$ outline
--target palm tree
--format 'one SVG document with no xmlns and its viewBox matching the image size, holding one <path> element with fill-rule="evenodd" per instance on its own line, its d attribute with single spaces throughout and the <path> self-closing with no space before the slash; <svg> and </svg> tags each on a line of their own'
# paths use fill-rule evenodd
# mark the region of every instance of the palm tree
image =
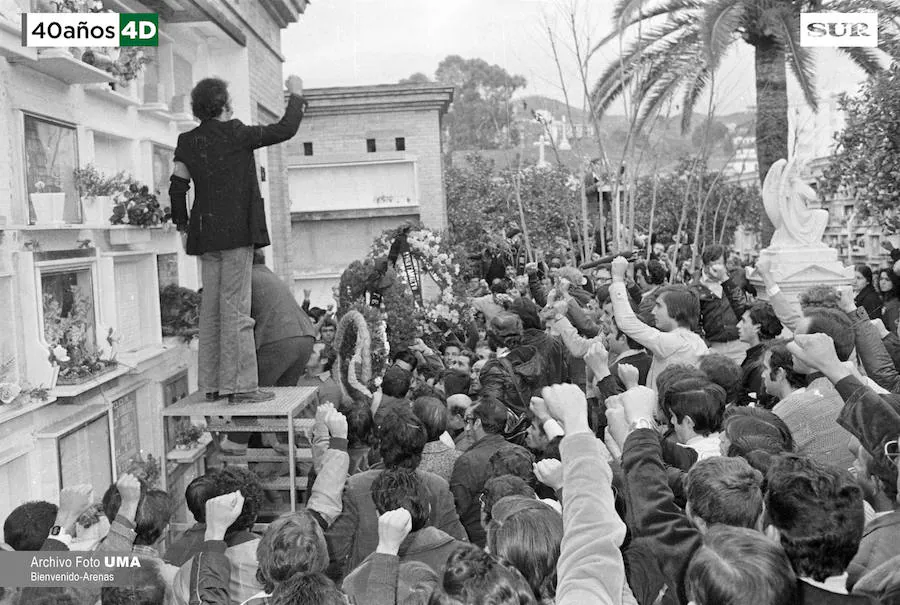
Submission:
<svg viewBox="0 0 900 605">
<path fill-rule="evenodd" d="M 731 46 L 741 40 L 753 47 L 755 56 L 756 115 L 755 123 L 759 179 L 762 183 L 773 162 L 788 156 L 788 118 L 787 71 L 788 65 L 809 106 L 816 111 L 818 102 L 814 78 L 814 60 L 812 49 L 800 46 L 800 12 L 878 12 L 881 48 L 892 51 L 895 47 L 900 19 L 900 5 L 894 0 L 665 0 L 656 3 L 645 0 L 619 0 L 614 10 L 615 30 L 595 47 L 595 51 L 620 37 L 636 36 L 617 60 L 604 71 L 592 92 L 594 109 L 601 113 L 626 91 L 634 91 L 639 125 L 660 110 L 665 102 L 680 94 L 682 113 L 681 128 L 686 132 L 689 128 L 694 107 L 701 95 L 710 87 L 722 59 Z M 867 76 L 880 72 L 889 52 L 873 48 L 840 48 Z M 762 239 L 766 246 L 771 238 L 773 226 L 764 215 Z"/>
</svg>

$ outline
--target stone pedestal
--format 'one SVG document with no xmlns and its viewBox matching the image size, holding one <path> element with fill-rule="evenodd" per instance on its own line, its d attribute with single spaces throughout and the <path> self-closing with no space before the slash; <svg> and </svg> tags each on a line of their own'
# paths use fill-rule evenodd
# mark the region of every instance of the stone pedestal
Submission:
<svg viewBox="0 0 900 605">
<path fill-rule="evenodd" d="M 841 291 L 852 288 L 855 267 L 845 267 L 838 258 L 838 251 L 823 244 L 812 246 L 806 246 L 767 248 L 760 252 L 760 259 L 771 258 L 771 272 L 779 287 L 792 303 L 797 303 L 800 294 L 813 285 L 830 285 Z M 761 277 L 754 272 L 750 277 L 750 282 L 756 287 L 760 300 L 769 300 Z"/>
</svg>

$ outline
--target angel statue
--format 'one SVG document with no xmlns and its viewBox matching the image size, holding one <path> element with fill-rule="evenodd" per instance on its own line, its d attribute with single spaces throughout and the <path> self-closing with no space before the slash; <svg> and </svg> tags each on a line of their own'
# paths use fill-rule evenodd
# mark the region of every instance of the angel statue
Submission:
<svg viewBox="0 0 900 605">
<path fill-rule="evenodd" d="M 808 202 L 815 200 L 817 196 L 816 192 L 800 177 L 793 158 L 789 161 L 781 159 L 772 165 L 765 179 L 762 194 L 765 210 L 775 229 L 769 248 L 783 248 L 823 246 L 822 238 L 828 222 L 829 214 L 827 210 L 809 207 Z"/>
</svg>

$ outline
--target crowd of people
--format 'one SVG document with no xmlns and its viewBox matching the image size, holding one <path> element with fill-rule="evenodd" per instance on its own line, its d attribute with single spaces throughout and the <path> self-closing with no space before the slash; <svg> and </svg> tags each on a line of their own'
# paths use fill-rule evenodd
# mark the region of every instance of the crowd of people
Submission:
<svg viewBox="0 0 900 605">
<path fill-rule="evenodd" d="M 552 255 L 540 264 L 517 252 L 513 261 L 471 278 L 472 323 L 461 327 L 420 325 L 420 337 L 394 351 L 372 397 L 348 389 L 336 368 L 335 311 L 302 305 L 253 250 L 269 243 L 251 150 L 292 137 L 303 115 L 302 84 L 295 81 L 284 119 L 275 125 L 249 128 L 232 119 L 226 83 L 215 79 L 197 84 L 191 101 L 202 126 L 180 137 L 171 189 L 175 222 L 186 231 L 188 252 L 201 255 L 204 287 L 200 335 L 200 387 L 208 398 L 252 405 L 275 396 L 259 386 L 316 386 L 318 402 L 310 408 L 312 468 L 300 467 L 309 489 L 302 505 L 255 532 L 268 499 L 260 473 L 284 471 L 280 462 L 213 465 L 180 493 L 166 493 L 124 473 L 95 504 L 88 486 L 65 487 L 57 504 L 27 501 L 4 520 L 4 550 L 133 552 L 142 564 L 127 586 L 0 589 L 3 605 L 123 605 L 490 604 L 791 605 L 900 603 L 900 518 L 898 450 L 900 431 L 900 352 L 896 271 L 857 267 L 856 294 L 814 284 L 794 302 L 781 291 L 765 255 L 754 266 L 766 292 L 749 285 L 743 266 L 719 244 L 703 248 L 696 273 L 659 243 L 643 255 L 594 260 L 589 270 Z M 186 505 L 196 524 L 176 536 L 168 531 L 176 501 Z M 216 446 L 231 455 L 247 452 L 248 438 L 223 434 Z M 224 197 L 237 197 L 242 214 L 216 213 Z M 252 445 L 285 453 L 287 445 L 277 436 Z M 184 202 L 191 181 L 198 192 L 189 215 Z"/>
<path fill-rule="evenodd" d="M 663 250 L 642 261 L 620 257 L 587 271 L 557 261 L 524 264 L 521 274 L 473 285 L 474 324 L 464 331 L 445 330 L 436 346 L 422 338 L 394 352 L 373 398 L 350 397 L 330 373 L 335 359 L 333 311 L 300 306 L 260 262 L 255 266 L 268 285 L 255 303 L 259 384 L 300 384 L 318 386 L 308 495 L 299 511 L 278 516 L 261 534 L 252 532 L 268 496 L 253 465 L 215 468 L 191 482 L 184 494 L 167 494 L 125 474 L 102 496 L 103 530 L 85 539 L 81 520 L 93 504 L 84 487 L 64 488 L 58 505 L 33 501 L 18 507 L 4 522 L 5 549 L 132 551 L 143 563 L 131 586 L 6 589 L 3 603 L 287 605 L 314 603 L 548 604 L 614 603 L 718 605 L 900 603 L 900 502 L 897 494 L 900 421 L 900 338 L 890 324 L 894 268 L 879 272 L 879 304 L 875 305 L 872 271 L 858 266 L 856 294 L 816 284 L 803 292 L 795 306 L 779 288 L 765 255 L 754 268 L 765 286 L 765 302 L 738 266 L 729 271 L 727 250 L 715 244 L 702 251 L 699 272 L 687 283 L 669 283 L 673 273 Z M 165 540 L 175 498 L 183 498 L 196 523 L 190 530 Z M 305 363 L 288 362 L 284 339 L 301 340 Z M 295 316 L 301 332 L 273 329 L 288 318 Z M 222 448 L 246 448 L 231 435 L 222 441 Z"/>
</svg>

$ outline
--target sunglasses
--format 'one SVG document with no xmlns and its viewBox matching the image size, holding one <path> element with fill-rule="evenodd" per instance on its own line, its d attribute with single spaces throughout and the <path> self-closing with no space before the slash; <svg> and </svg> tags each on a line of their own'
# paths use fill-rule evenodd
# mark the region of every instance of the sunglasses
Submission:
<svg viewBox="0 0 900 605">
<path fill-rule="evenodd" d="M 475 416 L 470 415 L 466 415 L 465 417 L 464 415 L 464 421 L 468 424 L 473 424 L 476 420 Z"/>
<path fill-rule="evenodd" d="M 896 439 L 891 441 L 886 442 L 884 446 L 884 453 L 887 459 L 893 464 L 897 466 L 900 459 L 900 440 Z"/>
</svg>

